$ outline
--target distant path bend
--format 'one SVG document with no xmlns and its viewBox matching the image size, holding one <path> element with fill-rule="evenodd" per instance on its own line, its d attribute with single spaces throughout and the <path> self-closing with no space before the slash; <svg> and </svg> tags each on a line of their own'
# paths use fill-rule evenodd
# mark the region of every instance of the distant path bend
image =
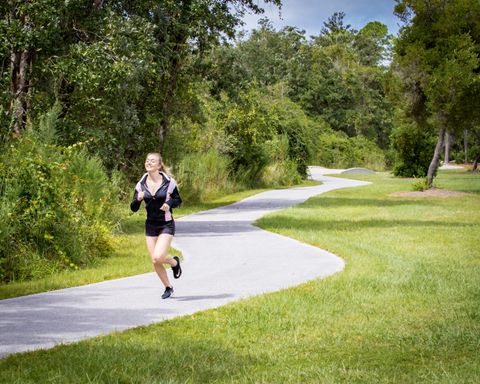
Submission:
<svg viewBox="0 0 480 384">
<path fill-rule="evenodd" d="M 318 186 L 267 191 L 233 204 L 177 219 L 177 232 L 173 245 L 184 253 L 185 261 L 182 265 L 184 272 L 179 280 L 171 279 L 175 290 L 174 299 L 164 300 L 160 298 L 163 289 L 155 274 L 150 273 L 77 287 L 0 301 L 0 356 L 17 352 L 49 347 L 156 322 L 220 306 L 232 301 L 297 285 L 316 278 L 322 278 L 342 270 L 345 264 L 339 257 L 320 249 L 283 236 L 265 231 L 252 225 L 254 221 L 268 213 L 298 204 L 313 196 L 336 189 L 366 185 L 366 182 L 323 176 L 324 168 L 310 167 L 312 177 L 324 183 Z"/>
</svg>

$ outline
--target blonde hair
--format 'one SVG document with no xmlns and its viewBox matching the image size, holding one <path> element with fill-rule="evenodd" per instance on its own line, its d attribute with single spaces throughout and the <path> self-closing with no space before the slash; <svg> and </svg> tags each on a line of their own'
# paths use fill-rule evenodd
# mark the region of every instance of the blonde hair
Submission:
<svg viewBox="0 0 480 384">
<path fill-rule="evenodd" d="M 169 168 L 167 168 L 163 162 L 163 160 L 161 154 L 158 152 L 151 152 L 147 154 L 147 157 L 153 155 L 157 156 L 159 160 L 160 167 L 160 171 L 165 173 L 168 175 L 170 175 Z"/>
</svg>

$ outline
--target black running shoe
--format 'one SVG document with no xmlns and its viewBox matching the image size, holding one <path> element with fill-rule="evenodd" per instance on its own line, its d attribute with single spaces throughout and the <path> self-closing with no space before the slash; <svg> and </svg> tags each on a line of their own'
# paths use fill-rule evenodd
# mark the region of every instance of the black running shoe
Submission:
<svg viewBox="0 0 480 384">
<path fill-rule="evenodd" d="M 173 287 L 166 287 L 165 291 L 162 295 L 162 299 L 166 299 L 172 296 L 173 292 Z"/>
<path fill-rule="evenodd" d="M 174 278 L 177 279 L 181 276 L 182 272 L 182 270 L 180 264 L 180 260 L 178 256 L 174 256 L 173 259 L 175 259 L 177 261 L 177 265 L 172 267 L 173 275 Z"/>
</svg>

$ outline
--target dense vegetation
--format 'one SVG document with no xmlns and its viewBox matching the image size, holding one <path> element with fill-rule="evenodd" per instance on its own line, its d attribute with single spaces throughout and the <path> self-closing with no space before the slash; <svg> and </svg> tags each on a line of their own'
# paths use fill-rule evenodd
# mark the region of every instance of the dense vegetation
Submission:
<svg viewBox="0 0 480 384">
<path fill-rule="evenodd" d="M 476 0 L 398 1 L 395 11 L 406 24 L 396 39 L 389 35 L 386 25 L 372 21 L 358 31 L 345 24 L 343 12 L 329 18 L 315 37 L 293 26 L 277 31 L 264 19 L 254 31 L 238 34 L 241 17 L 246 12 L 262 13 L 257 1 L 247 0 L 140 0 L 42 0 L 34 1 L 12 0 L 0 3 L 0 144 L 2 152 L 0 194 L 0 281 L 30 278 L 64 268 L 77 268 L 110 253 L 112 231 L 117 227 L 116 202 L 142 171 L 145 152 L 160 150 L 180 184 L 186 202 L 207 201 L 224 193 L 257 186 L 276 186 L 294 184 L 306 176 L 308 164 L 341 167 L 363 166 L 379 170 L 392 167 L 397 176 L 434 176 L 444 135 L 451 141 L 452 157 L 473 160 L 479 147 L 478 111 L 480 32 L 480 6 Z M 460 142 L 462 138 L 471 145 L 468 154 Z M 280 7 L 281 0 L 264 0 Z"/>
</svg>

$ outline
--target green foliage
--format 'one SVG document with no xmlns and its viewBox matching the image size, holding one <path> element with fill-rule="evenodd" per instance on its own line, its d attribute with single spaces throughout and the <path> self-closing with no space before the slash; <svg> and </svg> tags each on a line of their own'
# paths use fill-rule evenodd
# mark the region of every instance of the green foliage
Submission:
<svg viewBox="0 0 480 384">
<path fill-rule="evenodd" d="M 221 123 L 230 143 L 230 147 L 227 153 L 232 159 L 232 169 L 241 183 L 248 186 L 263 185 L 267 179 L 271 181 L 274 174 L 280 175 L 282 169 L 289 173 L 282 177 L 282 181 L 278 180 L 273 184 L 280 185 L 289 179 L 293 181 L 306 176 L 308 164 L 314 151 L 314 139 L 319 124 L 314 124 L 300 107 L 287 97 L 288 88 L 284 83 L 280 83 L 263 89 L 251 85 L 247 91 L 239 93 L 238 99 L 227 104 Z M 269 176 L 262 180 L 265 169 L 270 166 Z M 274 147 L 280 152 L 275 153 Z"/>
<path fill-rule="evenodd" d="M 262 174 L 260 176 L 260 184 L 271 187 L 277 187 L 290 185 L 300 183 L 302 177 L 298 170 L 298 165 L 299 163 L 289 157 L 289 148 L 290 148 L 288 135 L 283 135 L 277 135 L 265 143 L 268 156 L 270 160 L 268 165 L 262 170 Z"/>
<path fill-rule="evenodd" d="M 386 27 L 379 24 L 371 24 L 359 33 L 344 26 L 342 20 L 344 15 L 340 13 L 333 16 L 325 26 L 320 35 L 301 47 L 292 65 L 289 80 L 291 90 L 289 94 L 293 100 L 299 103 L 310 115 L 323 118 L 335 131 L 342 131 L 352 137 L 362 135 L 376 141 L 384 150 L 388 145 L 388 138 L 392 125 L 392 108 L 389 100 L 385 98 L 385 83 L 388 75 L 379 63 L 386 51 Z"/>
<path fill-rule="evenodd" d="M 139 2 L 119 1 L 115 2 L 42 0 L 31 2 L 12 0 L 0 6 L 0 60 L 3 64 L 0 76 L 0 105 L 12 115 L 14 106 L 18 106 L 19 116 L 15 116 L 15 130 L 19 135 L 26 121 L 44 113 L 57 98 L 62 104 L 62 120 L 57 128 L 62 145 L 69 145 L 89 139 L 88 151 L 99 156 L 110 171 L 117 169 L 136 171 L 136 165 L 144 153 L 152 149 L 161 150 L 170 130 L 170 123 L 173 118 L 189 116 L 185 95 L 195 82 L 201 83 L 204 70 L 198 63 L 198 54 L 202 55 L 226 37 L 232 37 L 245 12 L 262 13 L 261 5 L 248 0 L 234 0 L 227 3 L 222 0 L 209 1 L 197 0 L 182 2 L 166 1 L 160 2 L 148 0 Z M 280 0 L 263 0 L 275 6 L 280 6 Z M 6 70 L 12 61 L 12 71 Z M 19 82 L 25 77 L 25 84 Z"/>
<path fill-rule="evenodd" d="M 314 158 L 314 163 L 325 167 L 340 168 L 363 167 L 379 171 L 385 169 L 385 157 L 383 151 L 372 141 L 364 137 L 359 136 L 350 138 L 342 132 L 336 132 L 330 130 L 319 135 L 317 142 L 317 149 Z"/>
<path fill-rule="evenodd" d="M 286 27 L 276 32 L 267 19 L 260 22 L 259 28 L 255 30 L 245 39 L 240 40 L 235 47 L 223 47 L 214 51 L 207 62 L 211 67 L 208 77 L 212 83 L 212 93 L 217 97 L 223 90 L 234 100 L 241 99 L 240 90 L 255 82 L 262 86 L 278 86 L 283 83 L 284 94 L 296 103 L 313 118 L 325 120 L 334 130 L 346 132 L 350 136 L 362 135 L 376 141 L 383 149 L 387 148 L 392 122 L 393 109 L 389 101 L 385 97 L 385 85 L 388 75 L 382 67 L 382 61 L 387 55 L 391 38 L 387 34 L 387 27 L 379 22 L 370 23 L 359 32 L 343 25 L 344 13 L 338 13 L 331 18 L 320 35 L 307 41 L 304 32 L 294 27 Z"/>
<path fill-rule="evenodd" d="M 294 173 L 298 173 L 302 177 L 306 177 L 307 173 L 307 167 L 310 163 L 312 156 L 315 151 L 315 138 L 323 128 L 322 122 L 320 119 L 316 122 L 309 118 L 299 105 L 294 102 L 286 95 L 289 89 L 287 84 L 283 83 L 279 83 L 274 86 L 267 88 L 266 101 L 269 108 L 269 113 L 272 117 L 270 124 L 274 127 L 276 134 L 285 137 L 287 146 L 284 160 L 288 160 L 295 164 L 296 170 Z M 294 177 L 293 172 L 290 176 Z"/>
<path fill-rule="evenodd" d="M 185 109 L 189 109 L 190 113 L 172 119 L 171 124 L 171 131 L 165 140 L 165 144 L 163 154 L 168 164 L 172 164 L 173 168 L 182 160 L 184 156 L 194 153 L 206 153 L 213 149 L 222 154 L 226 154 L 232 147 L 230 140 L 227 134 L 220 123 L 225 108 L 229 101 L 219 101 L 209 95 L 209 85 L 204 85 L 196 84 L 186 96 L 190 99 L 185 102 Z"/>
<path fill-rule="evenodd" d="M 58 118 L 59 109 L 57 105 L 48 113 L 26 134 L 8 147 L 1 157 L 0 222 L 0 280 L 4 282 L 37 278 L 62 269 L 75 269 L 91 263 L 97 258 L 108 256 L 112 250 L 112 226 L 117 218 L 113 206 L 116 200 L 109 192 L 109 181 L 99 159 L 88 156 L 82 146 L 61 147 L 55 144 L 55 124 Z"/>
<path fill-rule="evenodd" d="M 416 179 L 412 184 L 412 190 L 415 191 L 420 191 L 422 192 L 428 189 L 428 183 L 426 178 L 422 178 L 420 179 Z"/>
<path fill-rule="evenodd" d="M 420 129 L 415 123 L 399 122 L 399 124 L 392 133 L 392 146 L 395 156 L 393 171 L 394 175 L 405 177 L 426 177 L 435 144 L 435 139 L 428 129 Z"/>
<path fill-rule="evenodd" d="M 480 87 L 480 3 L 476 0 L 429 1 L 423 0 L 403 0 L 397 2 L 395 11 L 406 23 L 395 45 L 395 65 L 403 79 L 405 94 L 410 102 L 403 106 L 407 113 L 414 118 L 413 122 L 418 125 L 417 129 L 428 129 L 428 125 L 433 126 L 437 129 L 437 144 L 434 151 L 430 151 L 431 165 L 426 173 L 431 185 L 439 161 L 443 138 L 446 131 L 455 134 L 479 124 L 480 99 L 474 95 L 478 94 Z M 399 174 L 422 174 L 414 169 L 404 169 L 400 166 Z"/>
<path fill-rule="evenodd" d="M 217 165 L 222 167 L 222 178 L 228 174 L 231 180 L 226 190 L 257 186 L 278 186 L 296 183 L 304 176 L 314 148 L 314 139 L 316 127 L 303 111 L 285 95 L 287 91 L 284 83 L 263 89 L 251 84 L 248 90 L 238 92 L 237 98 L 231 99 L 223 94 L 220 101 L 203 93 L 199 100 L 200 112 L 189 117 L 173 121 L 172 125 L 175 129 L 167 139 L 165 157 L 172 163 L 182 187 L 182 193 L 187 199 L 205 201 L 201 191 L 214 190 L 202 182 L 204 171 L 188 171 L 207 166 L 206 171 L 212 158 L 217 155 L 219 159 L 229 159 L 226 163 L 220 160 Z M 225 189 L 223 180 L 216 180 L 219 192 Z M 217 192 L 207 192 L 207 196 L 214 196 Z M 215 175 L 215 166 L 211 169 Z"/>
<path fill-rule="evenodd" d="M 366 25 L 357 33 L 355 40 L 355 45 L 359 53 L 361 61 L 364 65 L 372 66 L 381 64 L 382 60 L 384 60 L 390 51 L 389 46 L 393 36 L 389 35 L 387 26 L 377 21 L 366 23 Z"/>
<path fill-rule="evenodd" d="M 198 201 L 203 202 L 213 199 L 221 195 L 232 191 L 232 185 L 229 179 L 229 159 L 225 156 L 221 155 L 213 149 L 205 153 L 193 153 L 184 157 L 178 166 L 176 174 L 181 192 L 182 197 L 185 201 L 192 202 Z"/>
<path fill-rule="evenodd" d="M 228 154 L 232 159 L 232 168 L 235 173 L 244 176 L 244 180 L 250 185 L 255 185 L 264 167 L 268 164 L 269 160 L 265 145 L 265 141 L 272 137 L 274 132 L 269 120 L 268 108 L 261 95 L 261 91 L 252 86 L 248 92 L 242 93 L 241 102 L 237 103 L 230 103 L 227 110 L 225 111 L 222 124 L 226 133 L 231 139 L 232 146 Z"/>
<path fill-rule="evenodd" d="M 54 89 L 44 90 L 48 94 L 58 94 L 64 104 L 64 115 L 58 130 L 62 144 L 68 145 L 90 138 L 88 149 L 90 153 L 94 153 L 101 157 L 108 169 L 125 169 L 136 161 L 134 153 L 144 153 L 148 151 L 145 141 L 157 142 L 156 131 L 151 129 L 151 125 L 158 122 L 159 117 L 151 116 L 147 111 L 156 100 L 156 94 L 148 87 L 158 80 L 156 74 L 162 62 L 155 61 L 154 50 L 158 48 L 153 35 L 154 31 L 153 26 L 138 18 L 125 18 L 110 10 L 105 10 L 105 16 L 96 25 L 96 32 L 102 39 L 90 41 L 80 41 L 69 45 L 62 57 L 48 64 L 48 70 L 52 72 L 57 80 Z"/>
</svg>

